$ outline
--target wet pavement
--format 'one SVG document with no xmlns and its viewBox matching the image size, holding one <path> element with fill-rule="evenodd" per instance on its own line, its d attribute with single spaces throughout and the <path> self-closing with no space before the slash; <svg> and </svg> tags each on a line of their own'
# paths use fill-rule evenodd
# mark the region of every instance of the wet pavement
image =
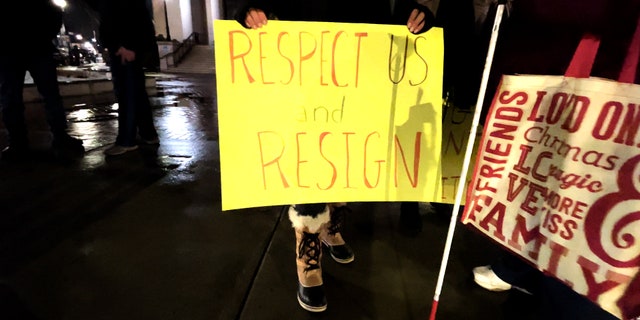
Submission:
<svg viewBox="0 0 640 320">
<path fill-rule="evenodd" d="M 50 140 L 39 104 L 30 105 L 28 113 L 32 140 L 36 153 L 32 160 L 21 163 L 0 162 L 0 319 L 84 320 L 89 319 L 187 319 L 429 319 L 451 209 L 421 204 L 421 223 L 411 230 L 401 227 L 398 203 L 352 203 L 344 234 L 356 253 L 356 260 L 350 265 L 338 265 L 325 255 L 323 262 L 325 288 L 329 305 L 326 313 L 314 314 L 301 310 L 296 300 L 296 278 L 294 256 L 294 235 L 282 206 L 221 212 L 215 79 L 213 75 L 159 75 L 152 96 L 155 119 L 161 142 L 158 147 L 145 146 L 119 157 L 105 158 L 102 152 L 116 139 L 117 113 L 110 95 L 66 98 L 71 134 L 83 139 L 87 153 L 77 160 L 53 157 L 47 150 Z M 500 250 L 488 240 L 459 224 L 456 233 L 436 319 L 532 319 L 536 309 L 531 297 L 516 291 L 494 293 L 486 291 L 473 283 L 471 268 L 494 261 Z M 6 134 L 0 130 L 0 147 L 6 144 Z"/>
</svg>

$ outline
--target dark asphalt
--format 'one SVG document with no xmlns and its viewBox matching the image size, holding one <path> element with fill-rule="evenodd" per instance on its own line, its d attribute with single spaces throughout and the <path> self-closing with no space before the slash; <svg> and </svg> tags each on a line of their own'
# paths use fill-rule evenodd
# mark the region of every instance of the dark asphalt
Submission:
<svg viewBox="0 0 640 320">
<path fill-rule="evenodd" d="M 323 266 L 329 310 L 320 314 L 307 313 L 297 305 L 294 253 L 294 234 L 281 206 L 221 212 L 215 79 L 213 75 L 158 75 L 152 100 L 161 143 L 159 147 L 145 147 L 113 159 L 106 159 L 102 152 L 115 139 L 117 115 L 110 95 L 66 98 L 72 134 L 84 140 L 87 152 L 81 159 L 59 159 L 47 153 L 48 136 L 40 105 L 30 105 L 28 113 L 32 139 L 36 152 L 32 160 L 21 163 L 0 162 L 0 319 L 91 320 L 318 319 L 428 319 L 430 313 L 449 221 L 450 209 L 435 210 L 427 204 L 421 204 L 421 230 L 411 233 L 400 227 L 398 203 L 352 203 L 353 212 L 347 219 L 344 235 L 357 255 L 351 265 L 338 265 L 325 255 Z M 452 251 L 436 319 L 532 319 L 536 312 L 535 299 L 517 291 L 492 293 L 473 284 L 471 268 L 494 261 L 499 249 L 480 235 L 460 224 L 456 230 Z M 0 146 L 6 144 L 6 132 L 0 129 Z"/>
</svg>

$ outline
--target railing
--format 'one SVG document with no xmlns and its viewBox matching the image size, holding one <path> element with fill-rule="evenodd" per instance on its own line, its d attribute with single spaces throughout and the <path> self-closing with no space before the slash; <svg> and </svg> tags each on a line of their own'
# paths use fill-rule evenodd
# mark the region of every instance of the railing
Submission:
<svg viewBox="0 0 640 320">
<path fill-rule="evenodd" d="M 173 51 L 166 54 L 160 57 L 160 69 L 165 70 L 169 67 L 176 67 L 191 50 L 195 45 L 199 43 L 199 35 L 197 32 L 193 32 L 191 35 L 182 42 L 177 45 Z"/>
</svg>

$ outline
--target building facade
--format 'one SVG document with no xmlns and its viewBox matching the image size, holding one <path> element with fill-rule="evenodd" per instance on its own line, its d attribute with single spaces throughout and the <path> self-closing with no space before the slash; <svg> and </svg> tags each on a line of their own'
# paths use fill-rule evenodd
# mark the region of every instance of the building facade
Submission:
<svg viewBox="0 0 640 320">
<path fill-rule="evenodd" d="M 219 19 L 233 19 L 234 12 L 242 5 L 242 1 L 238 0 L 152 0 L 153 13 L 157 34 L 162 36 L 167 39 L 182 41 L 196 31 L 199 35 L 199 43 L 213 45 L 213 21 Z"/>
</svg>

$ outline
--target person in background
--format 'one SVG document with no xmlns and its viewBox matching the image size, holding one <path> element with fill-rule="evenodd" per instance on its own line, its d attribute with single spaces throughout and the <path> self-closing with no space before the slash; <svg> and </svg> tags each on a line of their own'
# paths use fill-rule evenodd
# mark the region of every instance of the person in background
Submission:
<svg viewBox="0 0 640 320">
<path fill-rule="evenodd" d="M 434 26 L 442 28 L 444 41 L 443 88 L 443 102 L 444 114 L 450 108 L 473 111 L 478 95 L 484 61 L 482 54 L 483 44 L 483 38 L 476 24 L 474 2 L 479 0 L 461 0 L 457 1 L 437 0 L 417 0 L 435 13 Z M 422 218 L 420 214 L 420 202 L 402 202 L 400 206 L 400 214 L 398 228 L 401 234 L 411 237 L 417 236 L 422 230 Z M 444 217 L 450 216 L 454 205 L 443 203 L 431 202 L 430 206 L 435 213 Z"/>
<path fill-rule="evenodd" d="M 386 1 L 314 1 L 304 2 L 281 0 L 283 1 L 251 1 L 235 18 L 246 28 L 259 29 L 267 24 L 269 20 L 309 21 L 405 24 L 409 32 L 416 33 L 424 32 L 433 26 L 433 15 L 427 8 L 408 0 L 400 0 L 390 3 Z M 345 264 L 354 261 L 354 253 L 341 236 L 345 214 L 350 211 L 345 203 L 292 204 L 287 211 L 296 236 L 296 260 L 298 280 L 297 298 L 301 307 L 312 312 L 321 312 L 327 309 L 327 301 L 324 293 L 321 267 L 322 243 L 328 248 L 331 256 L 336 262 Z"/>
<path fill-rule="evenodd" d="M 100 22 L 99 37 L 104 47 L 108 50 L 110 67 L 116 98 L 118 102 L 118 134 L 114 144 L 103 152 L 109 157 L 119 155 L 138 149 L 138 136 L 141 143 L 149 145 L 157 145 L 159 141 L 157 132 L 155 128 L 150 102 L 145 84 L 145 63 L 153 58 L 157 53 L 156 35 L 151 13 L 145 0 L 86 0 L 98 12 Z"/>
<path fill-rule="evenodd" d="M 71 137 L 67 132 L 68 126 L 63 101 L 59 89 L 57 70 L 57 64 L 54 57 L 55 49 L 54 41 L 62 25 L 62 10 L 49 0 L 26 0 L 12 3 L 11 9 L 0 10 L 0 29 L 5 30 L 3 42 L 11 45 L 11 50 L 7 47 L 0 51 L 0 107 L 4 124 L 8 132 L 9 138 L 9 146 L 2 151 L 2 158 L 6 160 L 24 160 L 28 158 L 30 153 L 30 146 L 25 118 L 25 109 L 23 94 L 26 72 L 30 73 L 39 93 L 43 99 L 47 122 L 53 135 L 52 148 L 57 155 L 80 155 L 84 153 L 84 148 L 81 140 Z"/>
<path fill-rule="evenodd" d="M 70 51 L 70 65 L 73 66 L 80 66 L 81 64 L 82 59 L 81 56 L 81 52 L 78 46 L 79 45 L 73 45 L 73 46 Z"/>
</svg>

